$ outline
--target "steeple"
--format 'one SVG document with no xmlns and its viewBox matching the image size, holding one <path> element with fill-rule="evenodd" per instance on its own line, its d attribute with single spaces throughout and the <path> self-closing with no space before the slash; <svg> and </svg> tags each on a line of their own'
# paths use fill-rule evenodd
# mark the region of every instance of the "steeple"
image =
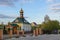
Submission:
<svg viewBox="0 0 60 40">
<path fill-rule="evenodd" d="M 20 18 L 24 18 L 23 13 L 24 13 L 21 7 L 20 14 Z"/>
<path fill-rule="evenodd" d="M 46 15 L 44 19 L 45 23 L 50 21 L 50 19 L 48 15 Z"/>
</svg>

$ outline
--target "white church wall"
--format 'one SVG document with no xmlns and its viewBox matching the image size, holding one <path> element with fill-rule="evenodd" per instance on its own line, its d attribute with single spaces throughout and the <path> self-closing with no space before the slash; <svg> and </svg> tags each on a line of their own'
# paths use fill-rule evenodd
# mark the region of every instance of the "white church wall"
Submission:
<svg viewBox="0 0 60 40">
<path fill-rule="evenodd" d="M 31 25 L 27 24 L 23 24 L 21 28 L 21 30 L 27 31 L 31 31 Z"/>
</svg>

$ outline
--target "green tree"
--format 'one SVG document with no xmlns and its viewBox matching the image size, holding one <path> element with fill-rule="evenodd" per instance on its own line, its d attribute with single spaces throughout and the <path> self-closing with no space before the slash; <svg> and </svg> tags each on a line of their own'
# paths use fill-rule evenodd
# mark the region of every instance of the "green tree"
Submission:
<svg viewBox="0 0 60 40">
<path fill-rule="evenodd" d="M 41 24 L 38 24 L 37 27 L 40 28 L 41 28 Z"/>
<path fill-rule="evenodd" d="M 54 21 L 50 21 L 46 23 L 44 23 L 46 22 L 42 23 L 42 29 L 47 30 L 51 30 L 49 31 L 56 30 L 60 29 L 59 22 L 56 20 L 52 20 Z"/>
</svg>

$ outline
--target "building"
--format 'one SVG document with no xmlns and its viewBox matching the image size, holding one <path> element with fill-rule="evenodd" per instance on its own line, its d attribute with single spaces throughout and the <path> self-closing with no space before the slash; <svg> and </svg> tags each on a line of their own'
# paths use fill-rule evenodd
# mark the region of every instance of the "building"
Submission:
<svg viewBox="0 0 60 40">
<path fill-rule="evenodd" d="M 32 26 L 36 26 L 38 25 L 34 22 L 32 22 L 31 24 Z"/>
<path fill-rule="evenodd" d="M 13 28 L 13 33 L 16 33 L 18 28 L 20 31 L 23 30 L 26 32 L 30 32 L 31 30 L 31 24 L 24 18 L 24 14 L 23 14 L 24 12 L 21 7 L 20 13 L 20 17 L 18 17 L 11 23 L 10 24 Z M 9 28 L 9 24 L 8 22 L 8 27 L 6 28 Z"/>
</svg>

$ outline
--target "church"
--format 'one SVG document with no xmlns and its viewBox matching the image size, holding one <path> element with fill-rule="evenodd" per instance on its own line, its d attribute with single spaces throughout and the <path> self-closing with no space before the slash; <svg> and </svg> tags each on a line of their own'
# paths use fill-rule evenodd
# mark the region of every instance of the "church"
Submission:
<svg viewBox="0 0 60 40">
<path fill-rule="evenodd" d="M 23 30 L 25 31 L 23 32 L 31 32 L 31 28 L 32 30 L 31 25 L 24 17 L 24 13 L 23 15 L 24 12 L 22 8 L 21 7 L 20 13 L 20 17 L 17 17 L 13 22 L 12 21 L 10 25 L 11 25 L 13 29 L 13 33 L 16 33 L 17 31 L 17 27 L 20 31 Z M 7 27 L 8 29 L 9 27 L 9 22 Z"/>
</svg>

